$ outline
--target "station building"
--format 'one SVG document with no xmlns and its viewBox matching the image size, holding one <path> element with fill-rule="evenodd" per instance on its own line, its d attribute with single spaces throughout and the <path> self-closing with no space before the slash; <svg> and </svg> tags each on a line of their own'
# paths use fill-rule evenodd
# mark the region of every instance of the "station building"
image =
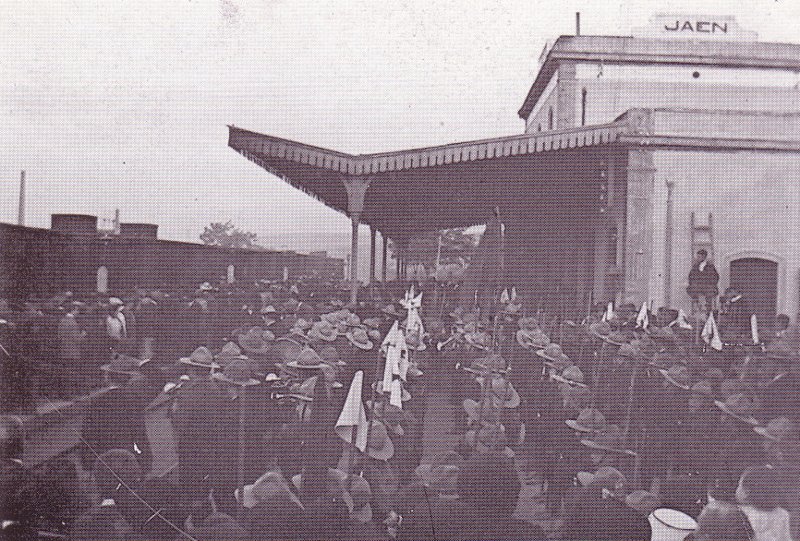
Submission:
<svg viewBox="0 0 800 541">
<path fill-rule="evenodd" d="M 353 156 L 231 126 L 228 145 L 252 161 L 352 218 L 355 236 L 358 222 L 371 225 L 373 269 L 376 230 L 402 248 L 409 238 L 424 231 L 485 223 L 496 208 L 505 226 L 505 280 L 518 288 L 532 305 L 574 316 L 585 312 L 591 303 L 614 300 L 690 309 L 686 278 L 696 249 L 706 248 L 720 272 L 720 290 L 732 285 L 745 295 L 762 321 L 770 321 L 778 311 L 796 318 L 800 305 L 800 45 L 760 42 L 756 33 L 744 29 L 730 16 L 658 15 L 628 36 L 561 36 L 543 49 L 537 75 L 518 113 L 525 123 L 524 134 L 419 149 Z"/>
</svg>

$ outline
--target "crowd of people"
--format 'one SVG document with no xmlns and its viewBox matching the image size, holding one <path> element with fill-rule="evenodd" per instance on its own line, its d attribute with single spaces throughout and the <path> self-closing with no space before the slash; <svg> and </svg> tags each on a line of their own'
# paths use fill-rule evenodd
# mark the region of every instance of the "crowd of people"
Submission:
<svg viewBox="0 0 800 541">
<path fill-rule="evenodd" d="M 514 289 L 502 291 L 489 314 L 449 298 L 442 288 L 393 283 L 372 290 L 353 306 L 335 283 L 302 281 L 258 282 L 247 287 L 204 283 L 191 296 L 139 290 L 129 297 L 104 296 L 80 302 L 67 293 L 43 303 L 2 308 L 3 381 L 2 456 L 3 537 L 11 539 L 35 538 L 42 533 L 74 539 L 504 539 L 627 540 L 650 539 L 792 539 L 800 485 L 800 397 L 799 332 L 782 317 L 778 328 L 755 339 L 735 291 L 725 291 L 718 313 L 720 349 L 706 332 L 707 314 L 691 317 L 671 308 L 652 313 L 633 304 L 601 305 L 579 322 L 527 311 Z M 71 396 L 96 391 L 84 419 L 77 462 L 60 458 L 35 469 L 24 464 L 22 415 L 34 411 L 37 400 Z M 424 420 L 432 414 L 427 396 L 445 390 L 455 415 L 452 448 L 423 458 Z M 160 411 L 174 429 L 177 469 L 158 471 L 160 446 L 152 443 L 145 419 Z M 536 484 L 547 507 L 536 517 L 521 508 L 526 487 Z M 50 363 L 51 370 L 36 370 L 35 364 Z M 92 483 L 81 483 L 84 470 Z"/>
</svg>

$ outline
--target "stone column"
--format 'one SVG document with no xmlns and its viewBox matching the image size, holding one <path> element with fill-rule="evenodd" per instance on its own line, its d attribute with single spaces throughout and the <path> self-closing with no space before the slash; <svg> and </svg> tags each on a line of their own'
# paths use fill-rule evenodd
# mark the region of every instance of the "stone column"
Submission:
<svg viewBox="0 0 800 541">
<path fill-rule="evenodd" d="M 387 237 L 383 234 L 381 235 L 382 241 L 382 263 L 381 267 L 382 273 L 382 281 L 386 282 L 387 276 L 387 262 L 388 252 Z"/>
<path fill-rule="evenodd" d="M 348 200 L 348 213 L 351 219 L 351 259 L 350 270 L 351 292 L 350 301 L 353 305 L 357 302 L 358 288 L 358 230 L 360 223 L 360 217 L 363 210 L 365 195 L 370 183 L 370 179 L 363 177 L 345 177 L 343 182 L 347 192 Z"/>
<path fill-rule="evenodd" d="M 370 285 L 374 284 L 376 276 L 375 270 L 376 266 L 376 230 L 374 226 L 370 226 Z"/>
<path fill-rule="evenodd" d="M 634 297 L 637 303 L 649 301 L 649 278 L 652 265 L 652 248 L 653 232 L 652 215 L 655 168 L 653 164 L 653 150 L 633 149 L 628 152 L 627 183 L 627 203 L 625 251 L 625 276 L 624 297 Z"/>
</svg>

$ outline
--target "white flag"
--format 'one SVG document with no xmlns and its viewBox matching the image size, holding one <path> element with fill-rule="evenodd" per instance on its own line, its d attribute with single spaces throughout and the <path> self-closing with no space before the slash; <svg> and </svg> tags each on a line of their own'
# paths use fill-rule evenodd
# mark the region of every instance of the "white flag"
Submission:
<svg viewBox="0 0 800 541">
<path fill-rule="evenodd" d="M 607 308 L 603 315 L 601 319 L 603 321 L 610 321 L 613 317 L 613 302 L 609 302 L 607 306 Z"/>
<path fill-rule="evenodd" d="M 508 304 L 510 300 L 508 289 L 504 289 L 501 294 L 500 297 L 500 303 L 503 304 Z"/>
<path fill-rule="evenodd" d="M 757 318 L 756 314 L 751 314 L 751 329 L 752 339 L 754 344 L 759 344 L 759 340 L 758 327 Z"/>
<path fill-rule="evenodd" d="M 704 341 L 717 351 L 721 351 L 723 346 L 713 313 L 709 313 L 709 315 L 701 334 Z"/>
<path fill-rule="evenodd" d="M 335 430 L 338 436 L 348 443 L 352 443 L 352 437 L 353 427 L 357 427 L 356 432 L 356 440 L 355 445 L 361 452 L 365 452 L 367 444 L 367 420 L 365 408 L 361 398 L 363 382 L 363 371 L 357 371 L 354 376 L 343 408 L 335 426 Z"/>
<path fill-rule="evenodd" d="M 649 325 L 649 316 L 646 302 L 643 303 L 639 312 L 636 319 L 636 326 L 643 329 L 647 329 Z"/>
<path fill-rule="evenodd" d="M 511 302 L 515 302 L 517 299 L 517 292 L 515 287 L 512 287 L 510 295 L 510 300 Z"/>
</svg>

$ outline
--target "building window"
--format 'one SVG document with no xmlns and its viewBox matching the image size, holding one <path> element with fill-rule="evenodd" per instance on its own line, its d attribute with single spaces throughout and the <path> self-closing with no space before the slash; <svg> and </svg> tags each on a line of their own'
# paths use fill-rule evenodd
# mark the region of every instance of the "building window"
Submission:
<svg viewBox="0 0 800 541">
<path fill-rule="evenodd" d="M 581 126 L 586 126 L 586 117 L 587 95 L 587 89 L 583 87 L 582 91 L 581 102 Z"/>
<path fill-rule="evenodd" d="M 554 116 L 553 109 L 554 108 L 550 107 L 548 113 L 548 130 L 552 130 L 553 128 Z"/>
</svg>

